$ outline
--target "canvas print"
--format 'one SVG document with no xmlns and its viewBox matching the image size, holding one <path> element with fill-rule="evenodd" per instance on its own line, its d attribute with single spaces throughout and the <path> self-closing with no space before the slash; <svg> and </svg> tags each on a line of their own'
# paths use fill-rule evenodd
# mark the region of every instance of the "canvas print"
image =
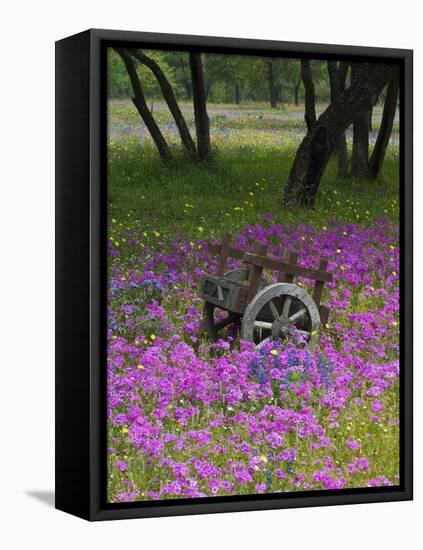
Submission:
<svg viewBox="0 0 423 550">
<path fill-rule="evenodd" d="M 107 216 L 108 220 L 107 345 L 107 498 L 109 503 L 279 494 L 308 491 L 325 491 L 399 485 L 399 294 L 400 78 L 398 65 L 357 59 L 319 59 L 203 52 L 109 47 L 107 54 Z"/>
</svg>

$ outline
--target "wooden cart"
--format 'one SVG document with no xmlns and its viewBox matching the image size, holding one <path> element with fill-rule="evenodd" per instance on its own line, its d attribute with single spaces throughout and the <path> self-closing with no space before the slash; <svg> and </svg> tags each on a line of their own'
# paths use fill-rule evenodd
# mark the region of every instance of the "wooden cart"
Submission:
<svg viewBox="0 0 423 550">
<path fill-rule="evenodd" d="M 231 246 L 231 234 L 226 234 L 220 244 L 207 243 L 208 252 L 218 257 L 215 275 L 207 274 L 200 279 L 200 295 L 205 301 L 203 315 L 203 327 L 211 339 L 217 339 L 221 330 L 234 324 L 239 326 L 241 339 L 253 342 L 259 347 L 270 341 L 281 337 L 286 339 L 293 328 L 309 342 L 313 341 L 320 325 L 328 322 L 329 309 L 320 304 L 324 283 L 332 281 L 332 274 L 327 271 L 327 259 L 320 259 L 318 269 L 309 269 L 297 264 L 297 253 L 287 250 L 282 261 L 267 256 L 267 247 L 255 241 L 252 253 Z M 315 281 L 312 295 L 293 282 L 297 275 Z M 227 271 L 227 258 L 234 258 L 242 261 L 242 268 Z M 278 272 L 277 283 L 272 283 L 266 276 L 265 270 Z"/>
</svg>

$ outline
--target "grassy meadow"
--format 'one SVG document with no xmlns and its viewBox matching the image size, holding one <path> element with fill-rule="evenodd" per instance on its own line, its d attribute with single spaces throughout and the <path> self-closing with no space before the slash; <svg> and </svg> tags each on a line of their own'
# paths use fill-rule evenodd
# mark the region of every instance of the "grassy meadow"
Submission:
<svg viewBox="0 0 423 550">
<path fill-rule="evenodd" d="M 302 106 L 287 105 L 284 109 L 271 109 L 264 105 L 259 106 L 211 105 L 208 109 L 215 155 L 215 165 L 206 168 L 191 160 L 181 151 L 174 123 L 165 104 L 159 103 L 153 112 L 165 136 L 175 149 L 175 166 L 169 167 L 163 164 L 137 112 L 129 100 L 114 100 L 109 103 L 109 185 L 110 213 L 114 218 L 127 215 L 129 209 L 147 228 L 156 229 L 159 224 L 163 233 L 167 231 L 173 234 L 176 226 L 186 235 L 199 236 L 198 227 L 203 228 L 208 237 L 217 237 L 226 231 L 238 231 L 244 224 L 257 222 L 265 212 L 273 212 L 280 223 L 300 221 L 320 225 L 331 219 L 367 223 L 384 213 L 396 222 L 398 218 L 399 147 L 398 142 L 398 121 L 394 127 L 391 142 L 379 179 L 371 182 L 338 177 L 335 157 L 330 163 L 323 178 L 316 207 L 313 211 L 282 208 L 282 193 L 298 146 L 305 134 Z M 381 117 L 381 107 L 375 109 L 371 139 L 375 140 Z M 193 136 L 195 133 L 192 109 L 182 103 L 185 116 Z M 326 105 L 318 105 L 317 112 L 322 112 Z"/>
</svg>

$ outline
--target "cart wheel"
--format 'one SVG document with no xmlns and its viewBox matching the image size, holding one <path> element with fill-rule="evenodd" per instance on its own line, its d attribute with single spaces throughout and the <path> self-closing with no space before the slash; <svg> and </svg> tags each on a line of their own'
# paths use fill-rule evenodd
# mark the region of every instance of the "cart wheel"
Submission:
<svg viewBox="0 0 423 550">
<path fill-rule="evenodd" d="M 320 324 L 320 318 L 319 311 L 312 297 L 303 289 L 294 284 L 284 283 L 274 283 L 260 290 L 247 306 L 242 322 L 241 331 L 241 339 L 253 342 L 260 348 L 266 343 L 279 338 L 288 338 L 290 333 L 295 328 L 296 332 L 304 336 L 309 344 L 314 340 L 315 333 Z"/>
<path fill-rule="evenodd" d="M 214 340 L 218 339 L 218 335 L 219 331 L 232 325 L 239 332 L 241 324 L 241 314 L 228 312 L 206 301 L 203 310 L 203 327 L 210 339 Z M 249 273 L 248 268 L 241 268 L 228 271 L 223 275 L 227 278 L 239 282 L 247 281 Z M 261 288 L 269 284 L 267 280 L 263 278 L 260 287 Z"/>
</svg>

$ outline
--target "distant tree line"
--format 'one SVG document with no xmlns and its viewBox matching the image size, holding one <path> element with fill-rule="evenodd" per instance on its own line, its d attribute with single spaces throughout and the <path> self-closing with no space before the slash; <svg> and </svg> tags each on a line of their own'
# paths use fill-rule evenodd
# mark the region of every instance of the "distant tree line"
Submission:
<svg viewBox="0 0 423 550">
<path fill-rule="evenodd" d="M 284 103 L 300 104 L 304 97 L 301 74 L 300 60 L 296 59 L 266 58 L 260 57 L 211 54 L 202 54 L 206 98 L 209 103 L 232 103 L 239 104 L 253 101 L 268 102 L 270 106 L 275 108 Z M 172 52 L 156 51 L 144 51 L 145 55 L 159 64 L 174 90 L 175 96 L 182 101 L 191 101 L 193 93 L 189 57 L 186 52 Z M 112 50 L 109 57 L 110 76 L 109 81 L 109 97 L 114 98 L 130 97 L 132 93 L 131 83 L 117 53 Z M 324 61 L 313 61 L 311 70 L 316 89 L 317 101 L 329 102 L 330 88 Z M 146 97 L 153 101 L 160 98 L 160 88 L 152 75 L 138 67 L 136 71 L 140 72 Z"/>
<path fill-rule="evenodd" d="M 308 59 L 289 59 L 161 51 L 148 52 L 137 49 L 116 48 L 109 56 L 109 97 L 131 97 L 163 160 L 171 163 L 172 153 L 154 117 L 154 100 L 165 99 L 179 133 L 182 145 L 189 155 L 208 165 L 213 159 L 207 103 L 216 102 L 268 101 L 272 109 L 289 100 L 298 105 L 303 97 L 304 115 L 307 133 L 297 151 L 283 195 L 283 203 L 314 206 L 321 177 L 331 156 L 336 154 L 339 177 L 376 178 L 380 171 L 393 127 L 399 92 L 399 70 L 395 65 L 328 61 L 312 61 Z M 372 126 L 372 110 L 377 101 L 383 101 L 383 117 L 373 151 L 369 154 L 369 136 Z M 193 103 L 196 135 L 194 141 L 179 104 L 182 99 Z M 351 125 L 353 130 L 352 154 L 349 160 L 345 132 Z M 328 106 L 318 118 L 316 114 L 317 97 L 324 99 L 326 93 Z"/>
</svg>

